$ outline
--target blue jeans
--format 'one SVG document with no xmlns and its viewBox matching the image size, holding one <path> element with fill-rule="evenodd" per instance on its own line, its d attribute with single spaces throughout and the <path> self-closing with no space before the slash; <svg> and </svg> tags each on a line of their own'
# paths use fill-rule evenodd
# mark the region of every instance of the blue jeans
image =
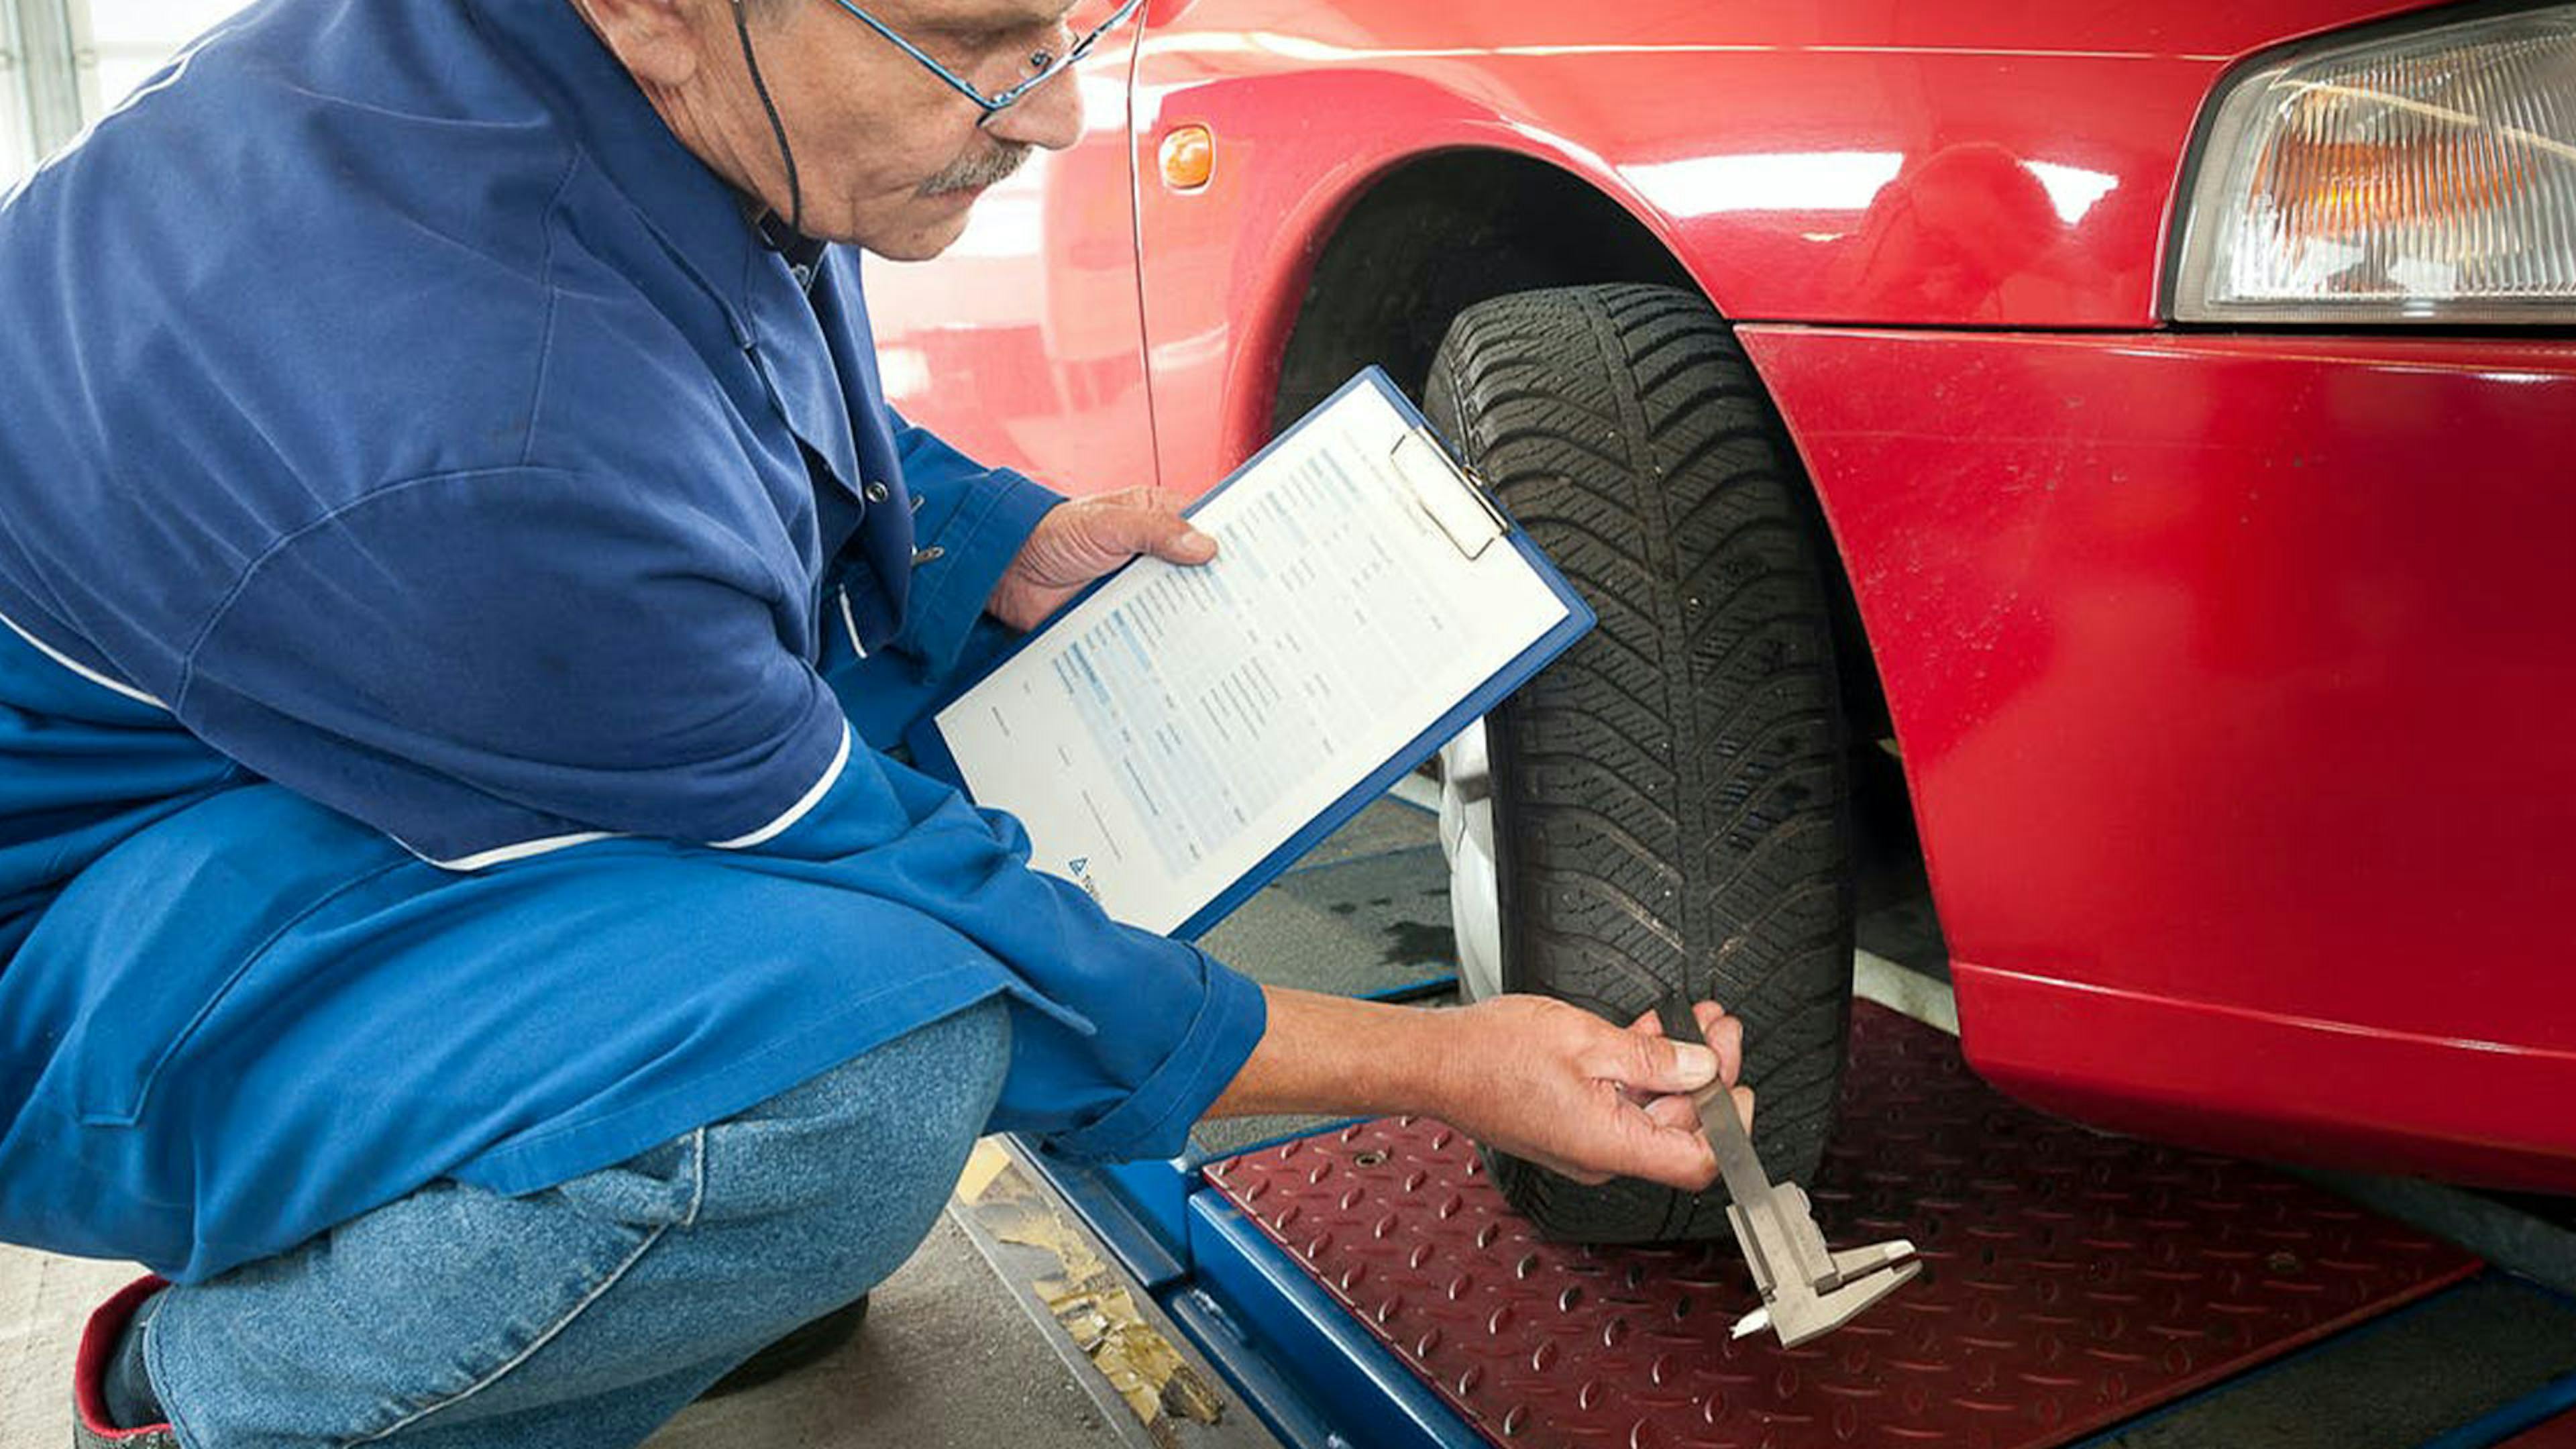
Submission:
<svg viewBox="0 0 2576 1449">
<path fill-rule="evenodd" d="M 379 1443 L 413 1449 L 585 1449 L 635 1445 L 751 1352 L 797 1325 L 853 1300 L 900 1266 L 933 1225 L 997 1096 L 1008 1056 L 1008 1016 L 991 1000 L 898 1038 L 737 1116 L 700 1128 L 627 1162 L 525 1197 L 506 1198 L 441 1180 L 285 1253 L 158 1296 L 147 1308 L 142 1353 L 153 1385 L 187 1449 L 305 1449 Z"/>
</svg>

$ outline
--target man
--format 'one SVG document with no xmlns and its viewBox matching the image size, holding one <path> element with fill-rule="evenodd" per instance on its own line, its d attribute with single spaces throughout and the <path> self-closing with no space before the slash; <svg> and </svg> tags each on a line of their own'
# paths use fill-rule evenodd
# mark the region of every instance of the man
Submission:
<svg viewBox="0 0 2576 1449">
<path fill-rule="evenodd" d="M 0 381 L 0 950 L 0 1238 L 155 1268 L 92 1322 L 79 1433 L 150 1445 L 632 1445 L 765 1341 L 863 1294 L 924 1234 L 977 1133 L 1017 1128 L 1094 1156 L 1169 1155 L 1210 1111 L 1436 1111 L 1482 1139 L 1574 1174 L 1705 1184 L 1715 1168 L 1681 1092 L 1735 1071 L 1738 1027 L 1705 1006 L 1713 1054 L 1527 997 L 1435 1014 L 1258 988 L 1190 947 L 1116 925 L 1073 888 L 1028 870 L 1019 830 L 881 752 L 969 658 L 1135 553 L 1203 562 L 1214 548 L 1149 493 L 1068 504 L 1013 473 L 979 467 L 883 406 L 855 252 L 925 258 L 955 239 L 978 189 L 1079 130 L 1076 89 L 1043 82 L 1073 45 L 1058 0 L 911 0 L 872 13 L 806 0 L 272 0 L 205 41 L 0 209 Z"/>
</svg>

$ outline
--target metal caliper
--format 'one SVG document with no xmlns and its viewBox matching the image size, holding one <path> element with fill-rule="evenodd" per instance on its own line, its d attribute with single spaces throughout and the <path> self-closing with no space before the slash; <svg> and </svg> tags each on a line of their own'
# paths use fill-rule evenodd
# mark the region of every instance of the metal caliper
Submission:
<svg viewBox="0 0 2576 1449">
<path fill-rule="evenodd" d="M 1839 1328 L 1919 1272 L 1922 1265 L 1910 1240 L 1896 1239 L 1840 1252 L 1829 1251 L 1804 1190 L 1795 1183 L 1771 1184 L 1725 1085 L 1713 1082 L 1692 1097 L 1730 1195 L 1729 1222 L 1764 1303 L 1735 1322 L 1731 1336 L 1739 1338 L 1770 1328 L 1784 1347 L 1793 1347 Z M 1662 1001 L 1657 1011 L 1665 1035 L 1675 1040 L 1706 1044 L 1688 1002 L 1677 994 Z"/>
</svg>

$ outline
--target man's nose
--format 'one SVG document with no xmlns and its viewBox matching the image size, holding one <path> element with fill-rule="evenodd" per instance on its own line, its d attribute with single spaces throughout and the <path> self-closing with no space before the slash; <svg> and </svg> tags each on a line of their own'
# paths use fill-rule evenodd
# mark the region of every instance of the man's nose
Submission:
<svg viewBox="0 0 2576 1449">
<path fill-rule="evenodd" d="M 1049 78 L 1009 107 L 994 115 L 984 128 L 998 140 L 1030 144 L 1056 151 L 1071 146 L 1082 135 L 1084 114 L 1080 77 L 1070 71 Z"/>
</svg>

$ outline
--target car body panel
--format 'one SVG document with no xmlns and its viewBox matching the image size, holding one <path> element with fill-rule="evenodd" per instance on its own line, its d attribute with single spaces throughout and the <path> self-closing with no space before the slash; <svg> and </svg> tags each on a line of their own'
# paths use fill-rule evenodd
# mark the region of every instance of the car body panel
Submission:
<svg viewBox="0 0 2576 1449">
<path fill-rule="evenodd" d="M 2528 1155 L 2553 1155 L 2556 1185 L 2576 1185 L 2576 982 L 2548 945 L 2576 863 L 2576 764 L 2559 727 L 2576 705 L 2576 600 L 2563 578 L 2565 540 L 2576 537 L 2576 343 L 2384 338 L 1970 334 L 1760 326 L 1740 329 L 1820 491 L 1886 687 L 1954 969 L 1969 1059 L 2006 1088 L 2142 1131 L 2208 1141 L 2227 1117 L 2298 1122 L 2378 1161 L 2461 1174 L 2489 1147 L 2500 1171 L 2529 1180 Z"/>
<path fill-rule="evenodd" d="M 1585 177 L 1657 235 L 1728 318 L 2023 327 L 2145 327 L 2155 320 L 2156 265 L 2184 150 L 2202 100 L 2225 67 L 2261 48 L 2408 6 L 2312 3 L 2132 8 L 2013 3 L 1905 7 L 1668 4 L 1587 9 L 1526 3 L 1448 8 L 1282 0 L 1197 0 L 1153 6 L 1134 72 L 1145 305 L 1166 475 L 1183 487 L 1217 475 L 1266 441 L 1274 373 L 1321 237 L 1360 194 L 1405 161 L 1459 147 L 1513 152 Z M 1156 183 L 1153 151 L 1173 128 L 1197 124 L 1215 134 L 1216 179 L 1186 194 Z"/>
<path fill-rule="evenodd" d="M 970 450 L 1082 493 L 1154 476 L 1194 494 L 1267 441 L 1289 337 L 1333 228 L 1391 174 L 1460 149 L 1510 153 L 1581 179 L 1665 248 L 1738 328 L 1822 496 L 1897 726 L 1974 1064 L 2014 1092 L 2105 1124 L 2213 1145 L 2575 1189 L 2576 984 L 2545 959 L 2558 882 L 2576 876 L 2576 773 L 2554 727 L 2576 704 L 2576 617 L 2552 564 L 2576 525 L 2576 346 L 2561 338 L 2190 334 L 2160 327 L 2156 289 L 2195 119 L 2228 69 L 2273 46 L 2420 7 L 2360 0 L 2159 7 L 1802 4 L 1416 7 L 1348 0 L 1151 0 L 1145 31 L 1092 76 L 1115 76 L 1078 150 L 1031 166 L 1007 228 L 976 219 L 971 256 L 870 271 L 881 338 L 918 364 L 889 370 L 902 406 Z M 1161 184 L 1155 148 L 1187 123 L 1215 133 L 1215 176 L 1190 191 Z"/>
<path fill-rule="evenodd" d="M 2130 327 L 2149 324 L 2165 211 L 2196 110 L 2216 73 L 2253 50 L 2411 5 L 2303 0 L 2157 11 L 2008 0 L 1935 7 L 1657 4 L 1591 12 L 1530 2 L 1447 9 L 1259 0 L 1156 0 L 1137 31 L 1115 32 L 1079 71 L 1090 122 L 1081 143 L 993 189 L 952 254 L 929 266 L 873 263 L 870 294 L 895 404 L 991 462 L 1043 468 L 1078 493 L 1149 480 L 1142 441 L 1158 425 L 1172 432 L 1158 454 L 1172 486 L 1195 492 L 1266 441 L 1274 370 L 1320 237 L 1389 168 L 1448 147 L 1507 150 L 1584 175 L 1661 237 L 1725 314 L 1736 319 Z M 1155 154 L 1163 136 L 1188 123 L 1215 133 L 1216 179 L 1185 195 L 1158 184 Z M 1140 230 L 1153 385 L 1173 395 L 1149 418 L 1129 310 Z"/>
</svg>

